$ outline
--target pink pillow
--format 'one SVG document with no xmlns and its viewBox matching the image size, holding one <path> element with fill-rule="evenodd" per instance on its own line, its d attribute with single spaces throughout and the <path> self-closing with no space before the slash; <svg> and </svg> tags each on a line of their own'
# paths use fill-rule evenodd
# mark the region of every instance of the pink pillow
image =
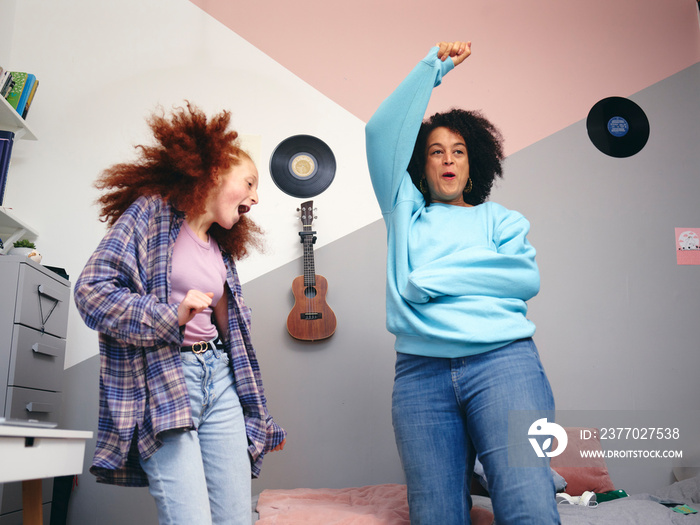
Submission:
<svg viewBox="0 0 700 525">
<path fill-rule="evenodd" d="M 568 495 L 577 496 L 586 491 L 591 491 L 599 493 L 615 490 L 614 484 L 610 478 L 604 457 L 581 457 L 580 451 L 602 451 L 598 429 L 578 427 L 565 427 L 569 441 L 563 453 L 558 456 L 551 458 L 550 463 L 551 468 L 561 475 L 567 483 L 565 491 Z M 590 437 L 590 439 L 580 439 L 583 430 L 589 431 L 583 434 Z M 554 444 L 552 450 L 556 450 L 556 444 Z"/>
</svg>

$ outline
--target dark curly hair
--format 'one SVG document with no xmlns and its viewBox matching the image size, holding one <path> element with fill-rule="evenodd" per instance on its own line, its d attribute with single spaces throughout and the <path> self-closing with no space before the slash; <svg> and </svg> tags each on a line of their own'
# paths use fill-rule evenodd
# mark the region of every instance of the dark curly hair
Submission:
<svg viewBox="0 0 700 525">
<path fill-rule="evenodd" d="M 425 176 L 426 156 L 426 148 L 428 137 L 435 128 L 444 127 L 460 135 L 465 141 L 469 164 L 469 172 L 472 183 L 472 190 L 464 195 L 465 203 L 473 205 L 481 204 L 486 201 L 489 196 L 496 177 L 502 177 L 503 145 L 503 139 L 499 130 L 478 111 L 470 111 L 459 109 L 453 109 L 447 112 L 436 113 L 422 123 L 419 132 L 411 159 L 409 163 L 408 170 L 415 185 L 423 195 L 428 206 L 431 202 L 430 193 L 421 191 L 420 182 Z"/>
<path fill-rule="evenodd" d="M 217 174 L 227 171 L 250 157 L 240 148 L 236 131 L 229 129 L 231 114 L 226 110 L 209 119 L 199 108 L 187 101 L 185 107 L 175 107 L 169 116 L 165 115 L 162 108 L 148 119 L 148 124 L 154 134 L 155 144 L 150 146 L 138 145 L 139 156 L 135 161 L 117 164 L 105 170 L 94 184 L 99 190 L 107 190 L 97 201 L 101 207 L 100 220 L 111 226 L 138 197 L 146 195 L 159 195 L 176 209 L 191 217 L 199 216 L 205 212 L 205 203 L 210 191 L 217 186 Z M 229 231 L 214 223 L 208 233 L 218 242 L 221 249 L 229 253 L 237 260 L 247 256 L 249 248 L 261 249 L 261 230 L 252 220 L 242 215 L 238 221 Z"/>
</svg>

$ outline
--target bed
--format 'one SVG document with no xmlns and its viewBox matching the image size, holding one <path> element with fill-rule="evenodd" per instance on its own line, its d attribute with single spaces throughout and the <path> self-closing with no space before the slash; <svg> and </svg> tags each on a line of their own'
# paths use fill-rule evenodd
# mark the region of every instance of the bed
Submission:
<svg viewBox="0 0 700 525">
<path fill-rule="evenodd" d="M 255 500 L 256 511 L 254 521 L 258 525 L 409 525 L 408 510 L 405 498 L 405 486 L 388 484 L 344 489 L 311 489 L 265 490 Z M 685 503 L 696 509 L 700 509 L 700 475 L 671 485 L 652 494 L 634 494 L 627 497 L 601 503 L 594 507 L 567 505 L 558 505 L 562 525 L 700 525 L 700 514 L 683 515 L 660 503 L 671 500 Z M 472 525 L 491 525 L 493 521 L 491 499 L 485 496 L 473 496 Z"/>
<path fill-rule="evenodd" d="M 563 453 L 560 458 L 552 458 L 551 464 L 555 481 L 558 475 L 565 480 L 565 492 L 575 497 L 589 490 L 601 495 L 601 500 L 596 506 L 558 505 L 562 525 L 700 525 L 700 513 L 686 514 L 675 511 L 673 507 L 683 504 L 700 511 L 700 475 L 674 483 L 650 493 L 629 494 L 616 490 L 609 476 L 605 459 L 587 459 L 585 465 L 574 465 Z M 258 525 L 410 525 L 405 486 L 396 483 L 337 489 L 267 489 L 254 499 L 254 522 Z M 493 508 L 487 490 L 487 481 L 476 474 L 472 489 L 473 506 L 471 512 L 472 525 L 490 525 L 494 523 Z M 601 447 L 594 441 L 579 442 L 582 428 L 566 428 L 570 441 L 564 454 L 578 454 L 581 449 Z"/>
</svg>

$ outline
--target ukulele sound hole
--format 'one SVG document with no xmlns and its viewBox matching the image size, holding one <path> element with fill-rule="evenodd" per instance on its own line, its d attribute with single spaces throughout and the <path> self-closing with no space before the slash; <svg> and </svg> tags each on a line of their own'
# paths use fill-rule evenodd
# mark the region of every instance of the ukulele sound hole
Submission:
<svg viewBox="0 0 700 525">
<path fill-rule="evenodd" d="M 304 294 L 306 298 L 314 298 L 317 294 L 317 290 L 313 287 L 308 287 L 304 289 Z"/>
</svg>

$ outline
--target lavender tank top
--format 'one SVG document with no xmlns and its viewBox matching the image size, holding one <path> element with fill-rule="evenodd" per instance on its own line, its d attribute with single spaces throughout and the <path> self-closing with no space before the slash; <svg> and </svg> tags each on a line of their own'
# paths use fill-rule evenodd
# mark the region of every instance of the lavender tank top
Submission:
<svg viewBox="0 0 700 525">
<path fill-rule="evenodd" d="M 189 290 L 195 289 L 204 293 L 213 292 L 212 307 L 206 308 L 185 325 L 183 345 L 188 346 L 200 341 L 209 341 L 217 337 L 218 331 L 212 321 L 213 308 L 223 296 L 226 279 L 226 268 L 218 244 L 210 235 L 208 242 L 201 240 L 188 224 L 184 221 L 174 246 L 171 279 L 171 295 L 169 300 L 171 304 L 181 302 Z"/>
</svg>

